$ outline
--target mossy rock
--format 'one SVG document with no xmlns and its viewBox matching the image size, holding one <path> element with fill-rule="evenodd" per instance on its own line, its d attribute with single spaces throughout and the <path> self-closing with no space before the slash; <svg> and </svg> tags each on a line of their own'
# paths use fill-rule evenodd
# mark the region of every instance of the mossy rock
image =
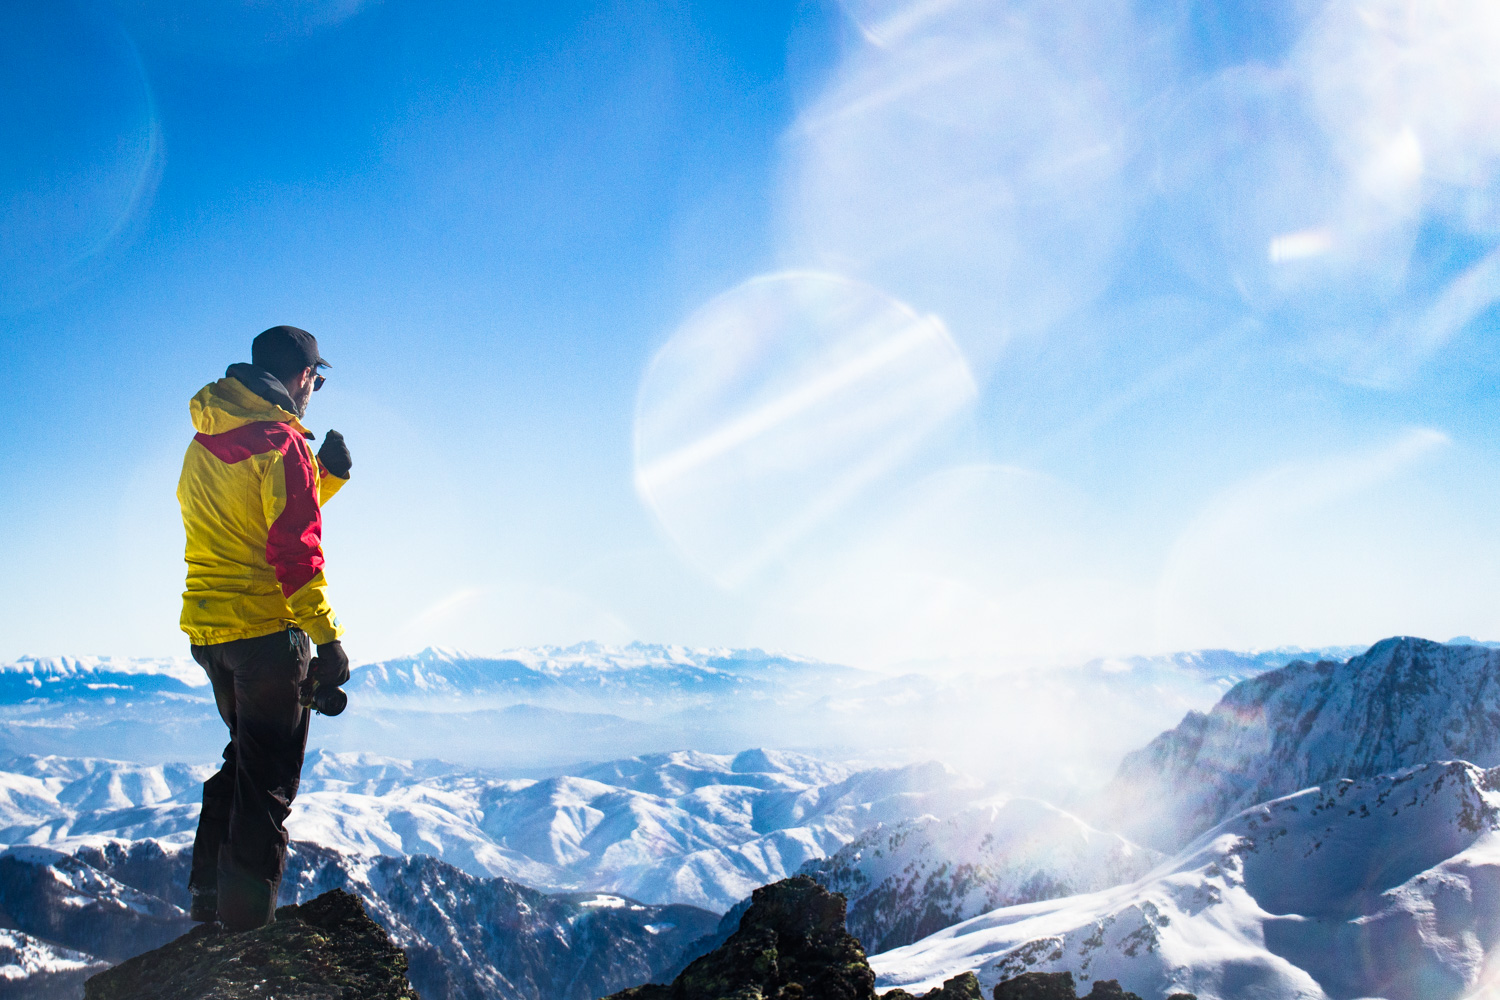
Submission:
<svg viewBox="0 0 1500 1000">
<path fill-rule="evenodd" d="M 278 908 L 275 922 L 250 932 L 232 933 L 215 924 L 203 924 L 174 941 L 91 977 L 85 984 L 85 1000 L 295 1000 L 420 1000 L 407 981 L 407 957 L 370 918 L 355 895 L 335 889 L 303 905 Z"/>
</svg>

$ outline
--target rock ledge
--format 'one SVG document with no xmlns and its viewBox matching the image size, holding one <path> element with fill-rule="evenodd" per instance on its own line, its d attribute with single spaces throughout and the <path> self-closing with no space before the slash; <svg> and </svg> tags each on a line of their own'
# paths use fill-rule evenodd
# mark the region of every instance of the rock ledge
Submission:
<svg viewBox="0 0 1500 1000">
<path fill-rule="evenodd" d="M 253 931 L 232 934 L 216 924 L 201 925 L 176 940 L 91 977 L 85 985 L 85 1000 L 284 1000 L 419 1000 L 407 980 L 407 957 L 368 916 L 356 896 L 335 889 L 303 904 L 278 908 L 275 922 Z"/>
</svg>

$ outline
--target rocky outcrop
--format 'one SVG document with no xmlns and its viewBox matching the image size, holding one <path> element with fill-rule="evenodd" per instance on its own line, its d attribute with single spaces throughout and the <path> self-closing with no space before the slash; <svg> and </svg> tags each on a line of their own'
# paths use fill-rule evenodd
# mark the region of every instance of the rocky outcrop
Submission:
<svg viewBox="0 0 1500 1000">
<path fill-rule="evenodd" d="M 335 889 L 305 904 L 279 908 L 274 923 L 253 931 L 232 934 L 216 924 L 201 925 L 177 940 L 92 977 L 85 985 L 85 1000 L 261 1000 L 272 997 L 289 1000 L 419 1000 L 406 978 L 406 956 L 368 916 L 356 896 Z"/>
<path fill-rule="evenodd" d="M 804 875 L 756 889 L 735 931 L 719 947 L 692 962 L 670 985 L 650 984 L 619 992 L 607 1000 L 876 1000 L 875 977 L 857 940 L 845 930 L 845 900 Z M 978 980 L 968 971 L 945 982 L 942 987 L 923 994 L 921 1000 L 982 1000 Z M 885 1000 L 918 1000 L 899 988 L 884 994 Z"/>
<path fill-rule="evenodd" d="M 1077 995 L 1071 971 L 1053 973 L 1031 972 L 996 984 L 992 1000 L 1143 1000 L 1138 994 L 1123 989 L 1117 980 L 1096 980 L 1088 994 Z M 1166 1000 L 1197 1000 L 1193 994 L 1174 993 Z"/>
<path fill-rule="evenodd" d="M 973 972 L 965 972 L 947 980 L 938 988 L 916 997 L 904 990 L 898 988 L 881 994 L 881 1000 L 984 1000 L 982 990 L 978 980 Z"/>
<path fill-rule="evenodd" d="M 874 975 L 857 940 L 846 932 L 844 897 L 829 893 L 809 877 L 798 876 L 756 890 L 738 928 L 721 947 L 693 961 L 670 985 L 648 984 L 615 994 L 610 1000 L 802 1000 L 874 1000 Z"/>
</svg>

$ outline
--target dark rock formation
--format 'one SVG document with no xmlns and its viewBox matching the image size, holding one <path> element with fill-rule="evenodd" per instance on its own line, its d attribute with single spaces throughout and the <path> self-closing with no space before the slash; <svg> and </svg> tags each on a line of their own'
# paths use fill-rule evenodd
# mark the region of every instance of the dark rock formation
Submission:
<svg viewBox="0 0 1500 1000">
<path fill-rule="evenodd" d="M 942 986 L 916 997 L 902 989 L 893 989 L 881 995 L 881 1000 L 984 1000 L 982 990 L 974 972 L 965 972 L 944 982 Z"/>
<path fill-rule="evenodd" d="M 874 1000 L 874 975 L 858 942 L 846 932 L 844 897 L 829 893 L 809 877 L 799 876 L 757 889 L 736 930 L 719 948 L 693 961 L 670 985 L 648 984 L 615 994 L 610 1000 L 823 1000 Z"/>
<path fill-rule="evenodd" d="M 215 924 L 201 925 L 177 940 L 92 977 L 85 985 L 85 1000 L 262 1000 L 419 1000 L 406 978 L 406 956 L 368 916 L 357 897 L 335 889 L 305 904 L 279 908 L 274 923 L 246 933 L 229 933 Z"/>
<path fill-rule="evenodd" d="M 1091 991 L 1084 1000 L 1142 1000 L 1137 994 L 1123 990 L 1117 980 L 1099 980 L 1095 982 Z"/>
<path fill-rule="evenodd" d="M 830 893 L 808 877 L 798 876 L 756 890 L 738 928 L 721 947 L 695 960 L 668 986 L 650 984 L 615 994 L 614 1000 L 750 1000 L 755 997 L 770 1000 L 873 1000 L 875 978 L 857 941 L 844 930 L 844 898 Z"/>
<path fill-rule="evenodd" d="M 1072 972 L 1065 971 L 1056 973 L 1030 972 L 1003 981 L 996 986 L 993 995 L 994 1000 L 1143 1000 L 1138 994 L 1124 990 L 1117 980 L 1097 980 L 1089 993 L 1080 998 L 1076 992 Z M 1166 1000 L 1197 1000 L 1193 994 L 1174 993 Z"/>
<path fill-rule="evenodd" d="M 713 950 L 694 960 L 670 985 L 646 984 L 616 994 L 606 1000 L 876 1000 L 874 975 L 857 940 L 845 931 L 845 899 L 829 892 L 808 876 L 797 876 L 756 890 L 742 913 L 729 913 L 720 928 L 728 936 Z M 984 1000 L 978 981 L 973 972 L 965 972 L 918 998 L 899 988 L 885 993 L 882 1000 Z"/>
<path fill-rule="evenodd" d="M 994 1000 L 1078 1000 L 1071 971 L 1054 973 L 1030 972 L 1000 982 L 995 988 L 993 995 Z"/>
</svg>

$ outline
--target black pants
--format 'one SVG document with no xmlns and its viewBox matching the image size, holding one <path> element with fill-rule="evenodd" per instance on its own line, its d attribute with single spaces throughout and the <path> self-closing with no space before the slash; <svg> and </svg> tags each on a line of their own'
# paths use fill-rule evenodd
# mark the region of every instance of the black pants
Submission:
<svg viewBox="0 0 1500 1000">
<path fill-rule="evenodd" d="M 228 929 L 242 930 L 260 926 L 272 920 L 289 838 L 283 825 L 297 791 L 308 732 L 309 710 L 300 704 L 299 686 L 306 676 L 311 655 L 309 637 L 298 628 L 260 637 L 191 648 L 193 657 L 208 673 L 219 712 L 231 732 L 222 768 L 204 783 L 202 810 L 194 844 L 190 882 L 196 919 L 209 919 L 215 913 Z"/>
</svg>

